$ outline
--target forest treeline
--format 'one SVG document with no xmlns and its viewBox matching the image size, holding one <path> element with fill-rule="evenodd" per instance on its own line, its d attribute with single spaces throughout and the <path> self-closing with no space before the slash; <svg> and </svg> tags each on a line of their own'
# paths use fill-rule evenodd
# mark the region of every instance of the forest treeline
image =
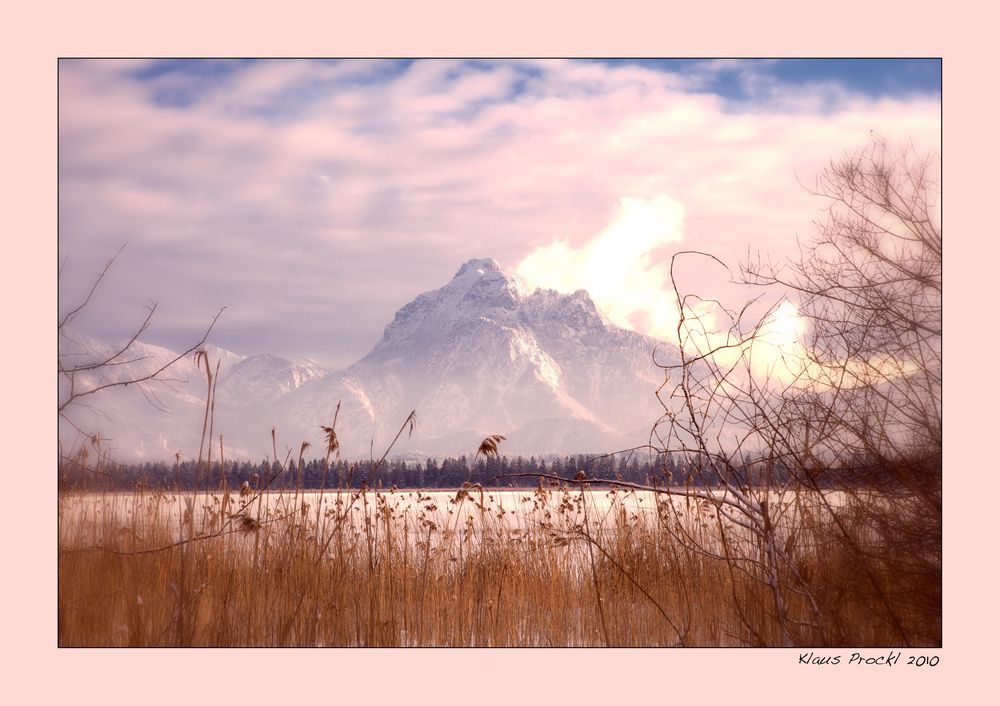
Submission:
<svg viewBox="0 0 1000 706">
<path fill-rule="evenodd" d="M 64 464 L 59 474 L 61 490 L 215 490 L 225 486 L 238 489 L 245 482 L 251 488 L 268 490 L 338 488 L 456 489 L 469 482 L 487 487 L 533 488 L 538 485 L 540 475 L 574 479 L 581 477 L 651 486 L 677 485 L 713 487 L 723 482 L 709 464 L 676 454 L 643 455 L 635 453 L 610 455 L 518 456 L 499 455 L 469 460 L 468 456 L 408 460 L 399 458 L 383 462 L 338 460 L 327 463 L 322 460 L 275 462 L 226 461 L 224 466 L 215 460 L 210 464 L 189 460 L 175 462 L 107 463 L 92 466 L 76 463 Z M 889 491 L 880 468 L 856 458 L 847 469 L 827 468 L 818 481 L 823 487 L 877 486 Z M 779 462 L 760 463 L 750 460 L 729 479 L 738 485 L 779 485 L 789 480 L 789 469 Z"/>
<path fill-rule="evenodd" d="M 432 457 L 421 460 L 388 459 L 373 472 L 377 462 L 336 460 L 326 463 L 321 459 L 281 464 L 271 461 L 226 461 L 223 481 L 222 465 L 214 460 L 210 465 L 189 460 L 174 463 L 158 462 L 107 464 L 103 469 L 70 464 L 63 467 L 60 482 L 64 489 L 103 487 L 120 490 L 143 488 L 155 489 L 200 490 L 222 487 L 223 482 L 237 488 L 245 482 L 253 488 L 281 489 L 299 487 L 304 489 L 377 487 L 386 488 L 457 488 L 469 482 L 488 486 L 536 487 L 539 481 L 533 477 L 503 477 L 512 475 L 538 473 L 574 478 L 581 472 L 591 478 L 606 478 L 635 483 L 664 483 L 666 479 L 686 474 L 685 466 L 673 457 L 640 460 L 637 455 L 616 457 L 612 456 L 570 455 L 560 457 L 506 456 L 473 459 L 463 455 L 456 457 Z M 692 477 L 691 482 L 703 483 L 704 479 Z"/>
</svg>

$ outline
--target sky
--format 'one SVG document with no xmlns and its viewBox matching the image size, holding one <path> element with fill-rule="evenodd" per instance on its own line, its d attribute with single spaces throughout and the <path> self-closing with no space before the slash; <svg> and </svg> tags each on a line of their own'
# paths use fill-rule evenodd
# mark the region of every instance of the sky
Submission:
<svg viewBox="0 0 1000 706">
<path fill-rule="evenodd" d="M 796 252 L 796 241 L 809 239 L 826 204 L 806 190 L 830 159 L 865 146 L 873 132 L 923 153 L 940 150 L 940 62 L 936 60 L 295 60 L 61 60 L 59 66 L 59 295 L 63 313 L 80 302 L 108 260 L 124 247 L 76 326 L 107 342 L 128 337 L 154 300 L 158 311 L 144 340 L 182 350 L 198 339 L 219 308 L 225 307 L 210 341 L 241 354 L 270 353 L 341 369 L 369 352 L 396 311 L 422 292 L 444 286 L 467 259 L 491 257 L 529 284 L 570 292 L 584 287 L 615 323 L 669 340 L 672 290 L 668 270 L 672 253 L 687 249 L 710 253 L 734 268 L 751 253 L 779 260 Z M 708 296 L 729 279 L 724 269 L 690 257 L 678 269 L 678 284 Z"/>
</svg>

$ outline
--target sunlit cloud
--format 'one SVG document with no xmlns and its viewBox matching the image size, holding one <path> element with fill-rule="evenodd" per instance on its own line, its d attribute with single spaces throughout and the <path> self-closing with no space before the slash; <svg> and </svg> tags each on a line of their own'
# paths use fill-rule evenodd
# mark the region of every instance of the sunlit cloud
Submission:
<svg viewBox="0 0 1000 706">
<path fill-rule="evenodd" d="M 680 249 L 683 238 L 684 205 L 664 194 L 651 199 L 621 198 L 612 222 L 584 246 L 575 248 L 564 241 L 557 241 L 532 251 L 517 267 L 517 273 L 529 288 L 546 288 L 569 294 L 581 289 L 588 291 L 598 308 L 616 325 L 683 347 L 690 359 L 707 355 L 719 369 L 732 371 L 733 381 L 745 374 L 754 374 L 762 385 L 771 380 L 784 385 L 800 380 L 809 364 L 804 339 L 808 325 L 792 301 L 784 300 L 749 310 L 748 321 L 738 322 L 733 315 L 745 302 L 732 302 L 732 309 L 717 300 L 679 294 L 672 287 L 669 252 Z M 679 318 L 682 305 L 685 319 Z M 689 260 L 682 267 L 690 268 Z"/>
<path fill-rule="evenodd" d="M 664 266 L 653 259 L 658 249 L 682 241 L 683 205 L 664 194 L 651 199 L 625 197 L 620 200 L 614 220 L 591 241 L 580 248 L 574 248 L 564 241 L 556 241 L 533 251 L 517 267 L 517 274 L 531 287 L 542 287 L 568 294 L 582 288 L 587 291 L 598 306 L 615 324 L 667 340 L 676 339 L 676 308 Z"/>
</svg>

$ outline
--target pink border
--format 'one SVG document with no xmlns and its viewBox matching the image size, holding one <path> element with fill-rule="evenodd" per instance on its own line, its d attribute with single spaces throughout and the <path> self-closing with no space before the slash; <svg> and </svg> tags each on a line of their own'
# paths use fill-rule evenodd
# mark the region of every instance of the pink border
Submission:
<svg viewBox="0 0 1000 706">
<path fill-rule="evenodd" d="M 484 7 L 457 1 L 359 7 L 294 1 L 274 4 L 270 15 L 248 12 L 248 2 L 177 2 L 144 6 L 133 2 L 39 3 L 8 16 L 3 73 L 5 92 L 5 212 L 14 214 L 6 233 L 4 368 L 15 391 L 4 406 L 8 478 L 15 479 L 16 500 L 6 508 L 8 541 L 3 595 L 9 629 L 4 647 L 7 692 L 38 703 L 206 703 L 217 700 L 289 701 L 470 702 L 616 703 L 625 699 L 659 703 L 693 697 L 707 702 L 870 703 L 889 697 L 898 702 L 936 703 L 985 681 L 989 653 L 993 550 L 976 551 L 976 538 L 985 537 L 985 509 L 979 475 L 995 454 L 977 454 L 971 440 L 992 438 L 978 409 L 989 390 L 978 373 L 990 367 L 989 345 L 961 345 L 982 319 L 965 296 L 971 286 L 989 296 L 987 270 L 996 230 L 991 219 L 977 219 L 976 205 L 993 205 L 988 145 L 994 144 L 993 79 L 988 72 L 994 22 L 937 6 L 931 11 L 911 2 L 751 3 L 732 8 L 676 9 L 657 3 L 618 2 L 597 11 L 577 2 L 522 2 Z M 943 663 L 934 670 L 799 667 L 794 652 L 771 650 L 408 650 L 212 650 L 56 650 L 54 442 L 56 266 L 56 60 L 60 55 L 415 55 L 944 56 L 946 223 L 965 236 L 949 247 L 946 258 L 946 509 L 945 648 L 937 651 Z"/>
</svg>

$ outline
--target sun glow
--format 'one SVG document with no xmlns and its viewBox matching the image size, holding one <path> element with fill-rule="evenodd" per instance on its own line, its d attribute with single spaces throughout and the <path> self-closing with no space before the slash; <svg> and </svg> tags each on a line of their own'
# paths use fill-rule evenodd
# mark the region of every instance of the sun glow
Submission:
<svg viewBox="0 0 1000 706">
<path fill-rule="evenodd" d="M 575 248 L 561 240 L 539 248 L 527 256 L 517 268 L 517 273 L 531 288 L 540 287 L 567 293 L 585 289 L 609 319 L 617 325 L 668 340 L 676 337 L 676 305 L 669 287 L 666 267 L 652 261 L 653 252 L 663 246 L 681 241 L 684 206 L 665 194 L 651 199 L 625 197 L 619 200 L 617 213 L 611 223 L 592 240 L 581 248 Z"/>
<path fill-rule="evenodd" d="M 717 351 L 713 356 L 720 365 L 732 365 L 742 358 L 748 362 L 753 374 L 784 384 L 801 377 L 806 356 L 802 341 L 807 325 L 793 302 L 783 301 L 764 317 L 754 336 L 735 347 L 727 316 L 716 301 L 696 299 L 685 300 L 685 328 L 678 337 L 678 302 L 670 280 L 670 245 L 677 246 L 683 239 L 684 205 L 664 194 L 648 199 L 625 197 L 620 199 L 615 217 L 597 236 L 581 247 L 574 247 L 563 239 L 532 251 L 518 266 L 517 273 L 530 288 L 540 287 L 568 293 L 584 288 L 613 324 L 683 346 L 690 355 L 701 355 L 712 350 Z M 684 262 L 680 268 L 690 279 L 692 266 Z M 703 285 L 699 275 L 694 275 L 697 285 Z"/>
</svg>

